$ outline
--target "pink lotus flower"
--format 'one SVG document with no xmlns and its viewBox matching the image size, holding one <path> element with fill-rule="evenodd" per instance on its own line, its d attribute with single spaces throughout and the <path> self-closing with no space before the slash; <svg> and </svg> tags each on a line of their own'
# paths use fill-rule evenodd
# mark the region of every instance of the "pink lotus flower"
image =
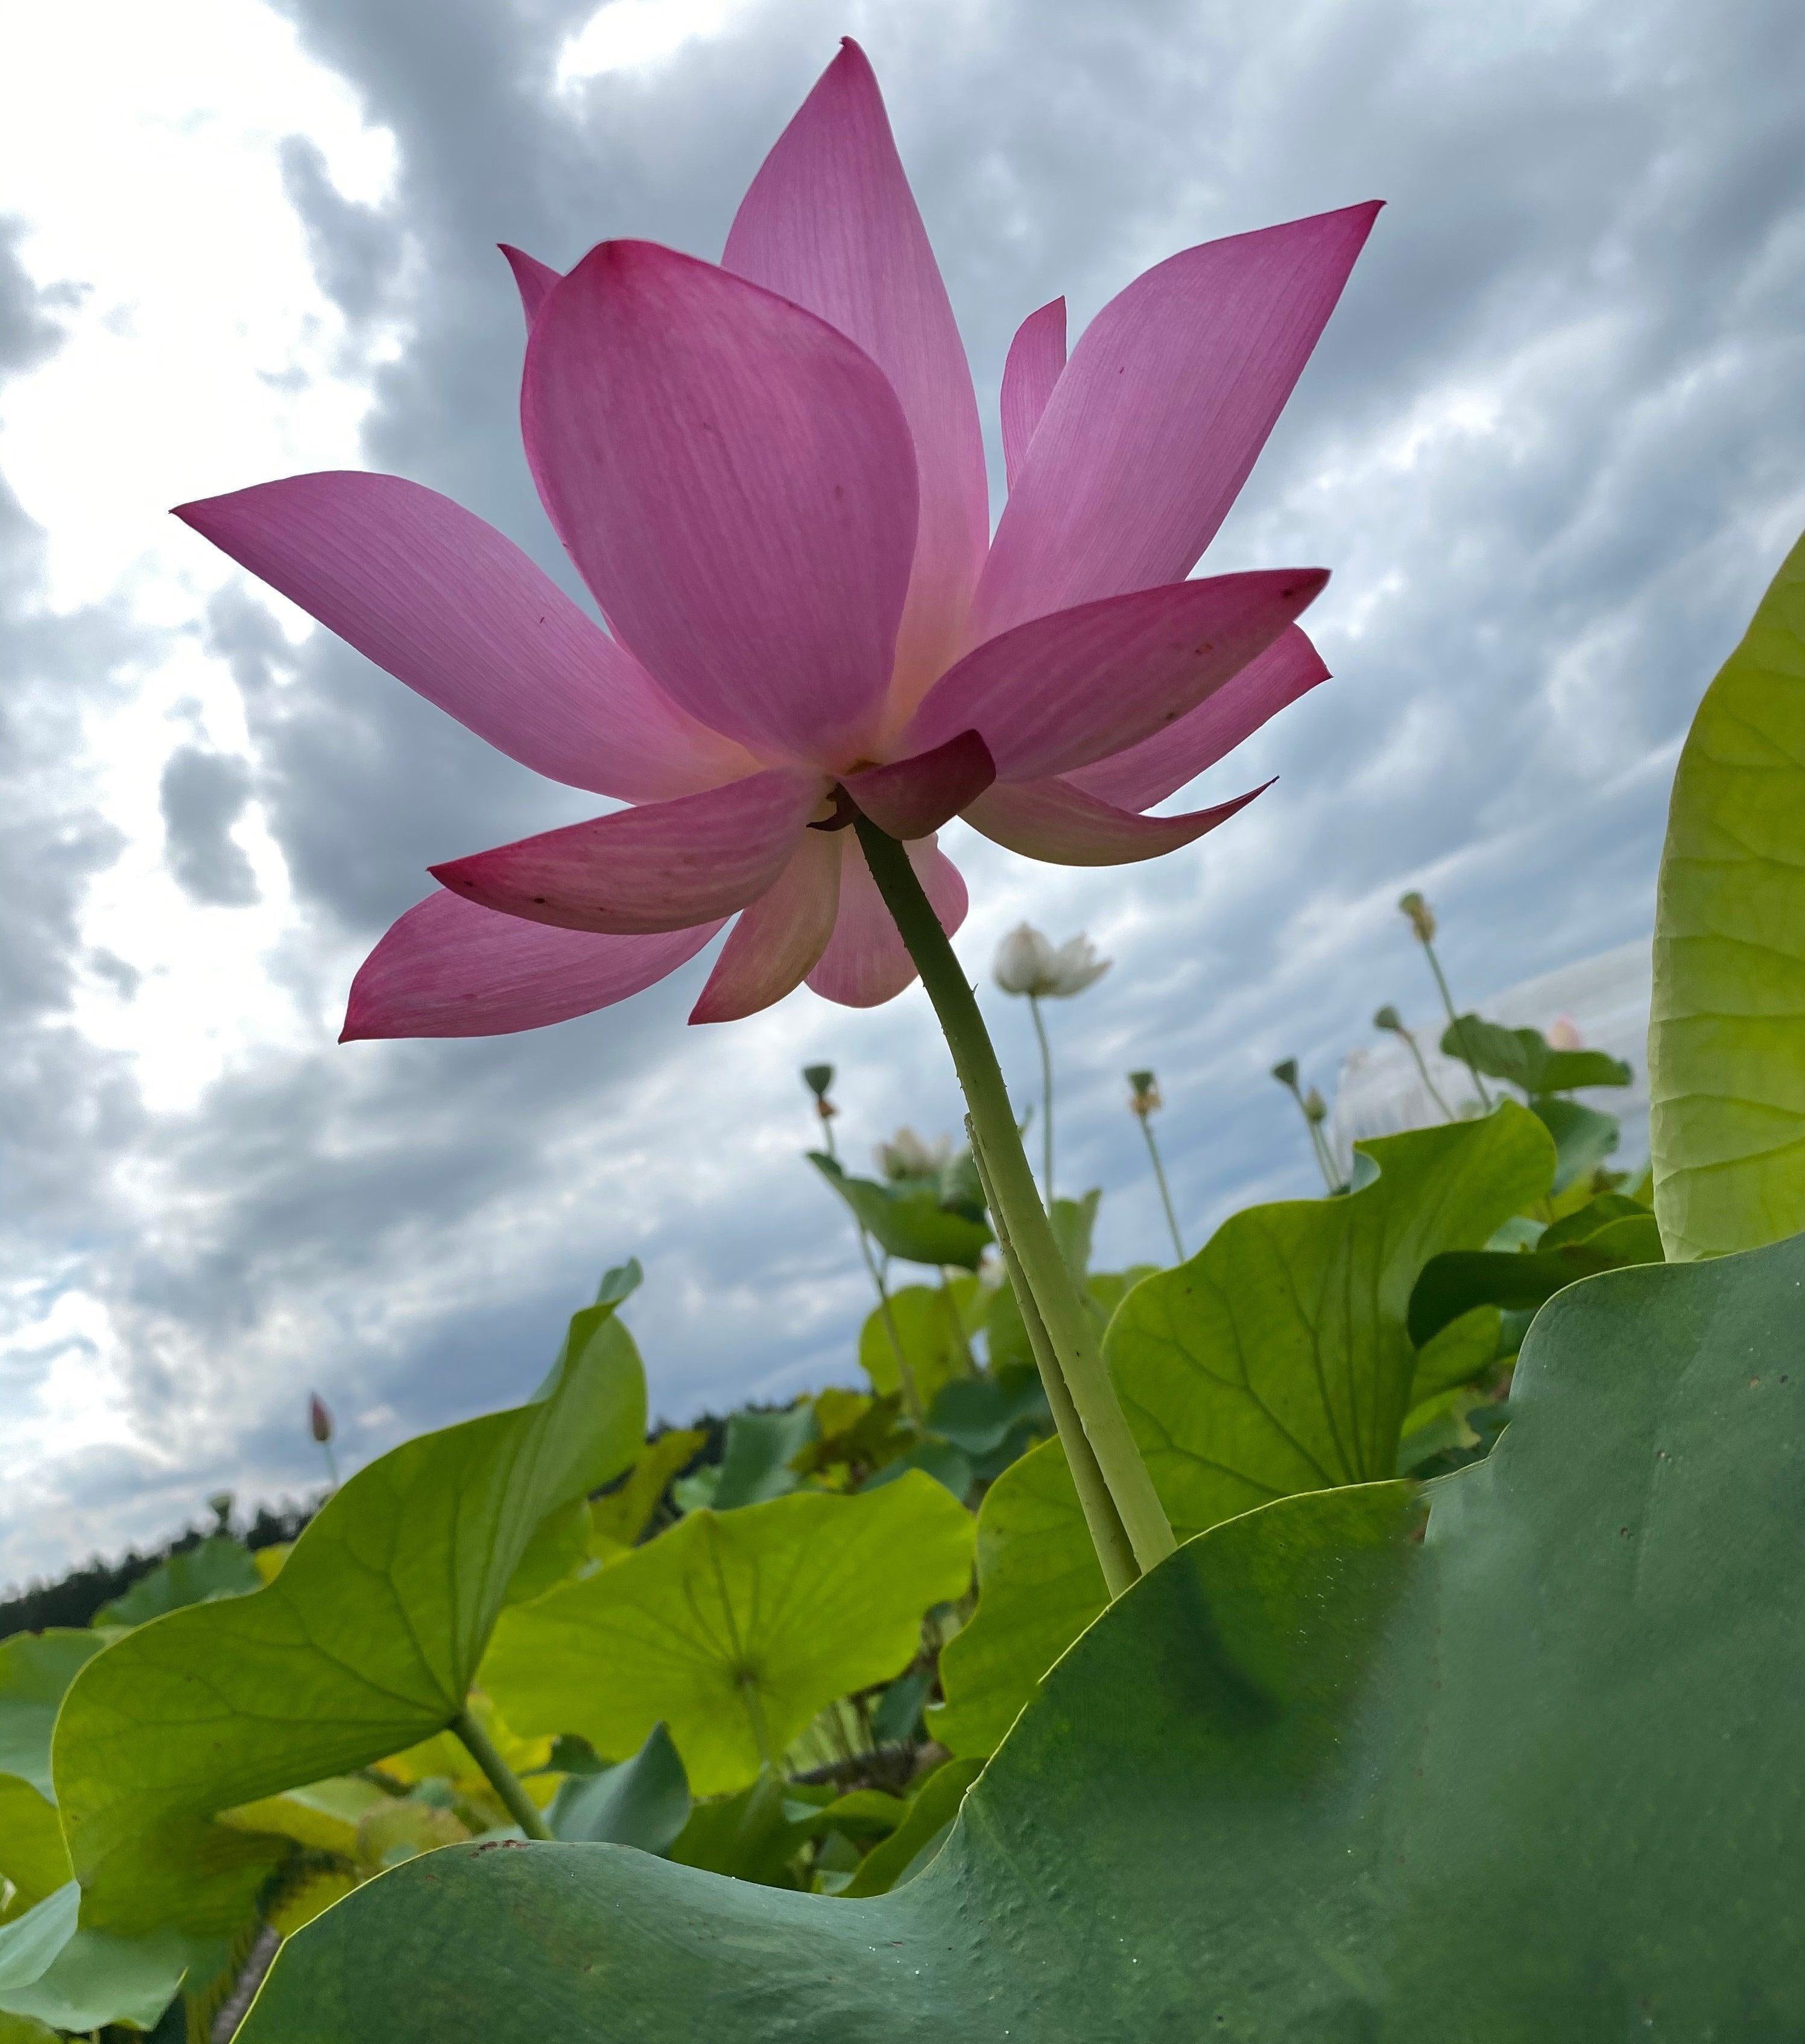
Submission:
<svg viewBox="0 0 1805 2044">
<path fill-rule="evenodd" d="M 964 350 L 866 59 L 848 41 L 770 153 L 739 209 L 719 267 L 639 240 L 602 243 L 565 277 L 510 249 L 529 327 L 521 405 L 526 453 L 544 505 L 609 627 L 605 633 L 508 540 L 444 498 L 398 478 L 353 473 L 305 474 L 182 507 L 178 515 L 373 660 L 527 766 L 630 806 L 432 870 L 441 887 L 391 928 L 355 977 L 344 1037 L 473 1035 L 536 1028 L 619 1001 L 675 970 L 738 916 L 690 1019 L 748 1016 L 799 984 L 853 1007 L 893 997 L 915 974 L 851 829 L 853 806 L 900 840 L 949 934 L 965 916 L 966 889 L 935 836 L 953 815 L 1020 854 L 1081 866 L 1145 859 L 1193 841 L 1252 797 L 1170 818 L 1145 814 L 1327 673 L 1294 620 L 1327 577 L 1296 569 L 1185 580 L 1235 499 L 1335 303 L 1377 209 L 1369 204 L 1191 248 L 1146 272 L 1102 309 L 1066 360 L 1062 300 L 1031 314 L 1009 350 L 1001 398 L 1008 501 L 993 539 L 978 412 Z"/>
</svg>

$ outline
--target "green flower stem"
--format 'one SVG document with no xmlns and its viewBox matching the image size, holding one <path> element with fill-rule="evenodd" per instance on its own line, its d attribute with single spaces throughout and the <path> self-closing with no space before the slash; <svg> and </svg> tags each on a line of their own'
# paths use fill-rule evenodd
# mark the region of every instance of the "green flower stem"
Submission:
<svg viewBox="0 0 1805 2044">
<path fill-rule="evenodd" d="M 950 1323 L 958 1374 L 968 1377 L 976 1374 L 977 1365 L 958 1301 L 951 1289 L 951 1274 L 947 1266 L 941 1266 L 940 1293 Z"/>
<path fill-rule="evenodd" d="M 1141 1574 L 1130 1542 L 1073 1404 L 1047 1334 L 1024 1278 L 993 1191 L 981 1146 L 968 1115 L 966 1124 L 974 1162 L 996 1224 L 998 1246 L 1025 1327 L 1111 1599 L 1119 1596 Z"/>
<path fill-rule="evenodd" d="M 1407 1043 L 1426 1089 L 1446 1120 L 1451 1123 L 1456 1119 L 1454 1113 L 1434 1084 L 1421 1050 L 1413 1033 L 1406 1028 L 1399 1032 Z"/>
<path fill-rule="evenodd" d="M 1458 1028 L 1458 1016 L 1448 986 L 1431 939 L 1425 937 L 1420 939 L 1457 1043 L 1477 1089 L 1482 1107 L 1488 1113 L 1493 1104 L 1483 1079 L 1467 1047 L 1465 1035 Z"/>
<path fill-rule="evenodd" d="M 884 1276 L 872 1250 L 870 1238 L 862 1222 L 858 1231 L 862 1254 L 878 1294 L 880 1312 L 894 1356 L 904 1406 L 909 1417 L 919 1427 L 924 1420 L 924 1412 L 912 1368 L 904 1354 Z"/>
<path fill-rule="evenodd" d="M 1043 1191 L 1047 1208 L 1050 1211 L 1054 1199 L 1054 1163 L 1053 1072 L 1050 1045 L 1038 997 L 1031 993 L 1028 997 L 1030 1011 L 1039 1043 L 1043 1075 Z"/>
<path fill-rule="evenodd" d="M 467 1706 L 452 1719 L 449 1728 L 462 1742 L 512 1816 L 529 1838 L 549 1842 L 553 1836 L 540 1811 Z"/>
<path fill-rule="evenodd" d="M 883 1274 L 874 1254 L 870 1237 L 863 1222 L 854 1216 L 862 1255 L 877 1293 L 880 1311 L 897 1365 L 899 1385 L 905 1411 L 919 1427 L 924 1416 L 912 1370 L 904 1355 Z M 837 1163 L 837 1150 L 830 1119 L 822 1119 L 826 1155 Z"/>
<path fill-rule="evenodd" d="M 1338 1184 L 1326 1147 L 1317 1124 L 1312 1117 L 1301 1093 L 1294 1086 L 1291 1089 L 1298 1105 L 1312 1146 L 1312 1151 L 1327 1189 L 1332 1195 L 1338 1189 Z"/>
<path fill-rule="evenodd" d="M 1025 1158 L 1000 1068 L 970 986 L 901 844 L 861 815 L 854 821 L 870 870 L 918 970 L 946 1035 L 996 1198 L 991 1211 L 1007 1230 L 1074 1409 L 1143 1573 L 1174 1550 L 1177 1543 L 1100 1356 L 1090 1316 L 1077 1296 Z"/>
<path fill-rule="evenodd" d="M 1185 1260 L 1185 1254 L 1166 1174 L 1148 1115 L 1138 1116 L 1143 1132 L 1177 1261 L 1181 1263 Z"/>
</svg>

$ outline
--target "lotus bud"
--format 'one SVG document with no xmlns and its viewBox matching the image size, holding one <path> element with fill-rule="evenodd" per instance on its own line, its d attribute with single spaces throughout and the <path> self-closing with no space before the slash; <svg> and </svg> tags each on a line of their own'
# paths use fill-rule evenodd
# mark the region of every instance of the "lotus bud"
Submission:
<svg viewBox="0 0 1805 2044">
<path fill-rule="evenodd" d="M 1557 1018 L 1548 1030 L 1546 1039 L 1550 1048 L 1562 1051 L 1574 1051 L 1583 1047 L 1583 1038 L 1570 1017 L 1563 1015 Z"/>
<path fill-rule="evenodd" d="M 1298 1066 L 1295 1058 L 1285 1058 L 1271 1067 L 1271 1076 L 1281 1085 L 1295 1093 L 1298 1091 Z"/>
<path fill-rule="evenodd" d="M 1111 960 L 1098 958 L 1089 937 L 1081 933 L 1056 948 L 1043 933 L 1023 922 L 1004 939 L 997 952 L 993 970 L 998 986 L 1007 993 L 1042 998 L 1070 998 L 1096 982 L 1110 968 Z"/>
<path fill-rule="evenodd" d="M 1163 1105 L 1154 1074 L 1150 1069 L 1130 1072 L 1127 1076 L 1131 1089 L 1131 1111 L 1143 1119 Z"/>
<path fill-rule="evenodd" d="M 1401 1017 L 1395 1006 L 1388 1004 L 1377 1009 L 1373 1018 L 1373 1026 L 1379 1031 L 1400 1035 L 1406 1033 Z"/>
<path fill-rule="evenodd" d="M 828 1096 L 835 1076 L 835 1066 L 823 1063 L 802 1067 L 802 1078 L 814 1097 L 818 1119 L 824 1125 L 836 1116 L 838 1110 Z"/>
<path fill-rule="evenodd" d="M 315 1442 L 324 1445 L 331 1443 L 334 1432 L 333 1421 L 328 1408 L 316 1393 L 309 1396 L 309 1432 Z"/>
<path fill-rule="evenodd" d="M 1313 1125 L 1320 1125 L 1327 1118 L 1328 1108 L 1317 1088 L 1312 1085 L 1304 1095 L 1302 1103 L 1306 1116 Z"/>
<path fill-rule="evenodd" d="M 1421 893 L 1413 890 L 1402 896 L 1397 905 L 1409 921 L 1418 939 L 1426 944 L 1431 943 L 1437 932 L 1437 923 L 1432 910 Z"/>
</svg>

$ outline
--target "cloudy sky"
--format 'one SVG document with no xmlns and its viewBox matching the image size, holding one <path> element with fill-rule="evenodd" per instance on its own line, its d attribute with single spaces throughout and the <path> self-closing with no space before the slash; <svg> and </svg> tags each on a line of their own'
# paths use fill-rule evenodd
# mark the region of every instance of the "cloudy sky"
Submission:
<svg viewBox="0 0 1805 2044">
<path fill-rule="evenodd" d="M 298 470 L 355 465 L 400 472 L 459 498 L 570 579 L 532 491 L 514 425 L 521 322 L 497 240 L 566 267 L 598 239 L 631 233 L 713 257 L 751 171 L 846 32 L 870 51 L 962 325 L 991 434 L 1003 352 L 1024 312 L 1063 291 L 1079 324 L 1148 262 L 1192 242 L 1375 196 L 1391 202 L 1308 374 L 1207 566 L 1327 565 L 1335 578 L 1310 621 L 1336 676 L 1201 784 L 1210 799 L 1278 773 L 1278 786 L 1206 847 L 1150 866 L 1088 874 L 1027 866 L 954 827 L 974 909 L 958 947 L 975 978 L 1013 920 L 1093 935 L 1115 970 L 1054 1019 L 1066 1085 L 1062 1178 L 1107 1188 L 1102 1249 L 1112 1262 L 1158 1248 L 1159 1221 L 1119 1075 L 1157 1066 L 1179 1206 L 1193 1241 L 1235 1204 L 1311 1189 L 1311 1161 L 1267 1066 L 1290 1053 L 1326 1084 L 1381 1000 L 1426 1017 L 1425 980 L 1393 903 L 1411 885 L 1437 903 L 1455 983 L 1473 997 L 1646 933 L 1670 769 L 1690 710 L 1805 515 L 1805 219 L 1796 106 L 1805 15 L 1784 0 L 1528 0 L 1505 10 L 1411 0 L 86 0 L 6 13 L 0 153 L 0 1584 L 178 1527 L 217 1485 L 272 1497 L 317 1480 L 302 1408 L 313 1387 L 340 1412 L 347 1460 L 528 1390 L 603 1265 L 637 1254 L 649 1274 L 632 1316 L 663 1415 L 846 1377 L 865 1293 L 850 1239 L 801 1156 L 812 1133 L 798 1065 L 834 1061 L 848 1143 L 956 1119 L 951 1074 L 920 993 L 858 1014 L 800 993 L 750 1024 L 686 1029 L 705 959 L 630 1005 L 536 1035 L 478 1043 L 335 1045 L 351 973 L 435 861 L 576 817 L 586 802 L 514 766 L 282 605 L 165 513 L 168 505 Z M 1006 1063 L 1031 1078 L 1026 1015 L 986 991 Z"/>
</svg>

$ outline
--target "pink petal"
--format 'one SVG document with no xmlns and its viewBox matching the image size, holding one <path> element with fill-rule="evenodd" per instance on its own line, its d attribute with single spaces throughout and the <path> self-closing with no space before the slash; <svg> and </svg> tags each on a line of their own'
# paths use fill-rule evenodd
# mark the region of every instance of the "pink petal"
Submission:
<svg viewBox="0 0 1805 2044">
<path fill-rule="evenodd" d="M 751 902 L 774 883 L 796 849 L 796 840 L 824 796 L 820 778 L 773 770 L 678 801 L 628 809 L 430 868 L 440 883 L 488 909 L 566 928 L 613 934 L 637 934 L 676 929 L 726 916 Z"/>
<path fill-rule="evenodd" d="M 351 987 L 341 1041 L 374 1038 L 473 1036 L 509 1033 L 545 1026 L 620 1001 L 669 974 L 699 951 L 721 926 L 718 921 L 650 936 L 601 936 L 558 929 L 489 911 L 441 889 L 404 914 L 388 931 L 359 969 Z"/>
<path fill-rule="evenodd" d="M 807 829 L 778 882 L 741 913 L 689 1019 L 693 1024 L 741 1019 L 775 1004 L 797 986 L 820 959 L 832 934 L 839 901 L 842 855 L 836 834 Z"/>
<path fill-rule="evenodd" d="M 1013 339 L 1004 364 L 1000 392 L 1001 431 L 1008 486 L 1012 492 L 1035 432 L 1065 365 L 1066 356 L 1066 306 L 1062 296 L 1036 309 L 1023 321 Z"/>
<path fill-rule="evenodd" d="M 626 800 L 656 800 L 713 786 L 752 767 L 745 753 L 686 715 L 517 547 L 485 522 L 437 493 L 394 476 L 340 471 L 300 475 L 177 507 L 176 515 L 365 655 L 511 757 L 553 779 Z"/>
<path fill-rule="evenodd" d="M 1223 757 L 1281 710 L 1329 677 L 1329 670 L 1301 628 L 1289 626 L 1269 647 L 1192 710 L 1142 742 L 1072 772 L 1070 784 L 1120 809 L 1140 812 L 1163 800 Z"/>
<path fill-rule="evenodd" d="M 1378 209 L 1365 205 L 1190 248 L 1145 273 L 1106 305 L 1080 338 L 1043 417 L 998 526 L 973 610 L 972 644 L 1034 617 L 1104 596 L 1176 582 L 1191 571 L 1235 500 L 1338 299 Z"/>
<path fill-rule="evenodd" d="M 843 786 L 857 808 L 889 835 L 906 840 L 927 836 L 941 827 L 993 782 L 996 772 L 987 747 L 976 732 L 968 730 L 933 750 L 888 765 L 843 778 Z"/>
<path fill-rule="evenodd" d="M 1008 849 L 1041 861 L 1071 866 L 1114 866 L 1155 858 L 1189 843 L 1228 819 L 1264 791 L 1263 787 L 1205 809 L 1173 817 L 1148 817 L 1115 808 L 1061 778 L 994 786 L 963 813 L 971 826 Z"/>
<path fill-rule="evenodd" d="M 816 993 L 843 1005 L 861 1008 L 878 1005 L 904 990 L 916 978 L 916 970 L 872 878 L 854 831 L 835 833 L 842 848 L 843 866 L 839 913 L 831 940 L 806 982 Z M 928 838 L 908 844 L 908 855 L 945 931 L 950 937 L 960 928 L 967 911 L 968 897 L 962 879 L 951 863 Z"/>
<path fill-rule="evenodd" d="M 526 324 L 529 332 L 544 300 L 559 279 L 560 272 L 509 244 L 501 244 L 497 245 L 509 264 L 520 296 Z"/>
<path fill-rule="evenodd" d="M 970 369 L 947 293 L 895 145 L 877 81 L 862 50 L 848 40 L 770 153 L 743 200 L 727 240 L 723 266 L 814 311 L 857 344 L 881 368 L 901 402 L 913 441 L 920 488 L 920 522 L 908 595 L 897 646 L 897 685 L 912 705 L 957 652 L 988 541 L 989 521 L 982 436 Z"/>
<path fill-rule="evenodd" d="M 916 537 L 916 486 L 908 425 L 881 372 L 849 340 L 812 314 L 724 271 L 643 241 L 601 244 L 552 290 L 529 339 L 523 396 L 523 425 L 536 478 L 564 543 L 618 634 L 691 714 L 766 755 L 843 765 L 868 747 L 891 663 Z"/>
<path fill-rule="evenodd" d="M 1183 717 L 1270 645 L 1327 582 L 1324 571 L 1284 569 L 1222 576 L 1104 599 L 1023 624 L 977 648 L 940 679 L 904 733 L 897 749 L 908 755 L 935 747 L 966 728 L 976 728 L 989 749 L 999 780 L 1037 779 L 1066 772 L 1133 745 Z"/>
</svg>

